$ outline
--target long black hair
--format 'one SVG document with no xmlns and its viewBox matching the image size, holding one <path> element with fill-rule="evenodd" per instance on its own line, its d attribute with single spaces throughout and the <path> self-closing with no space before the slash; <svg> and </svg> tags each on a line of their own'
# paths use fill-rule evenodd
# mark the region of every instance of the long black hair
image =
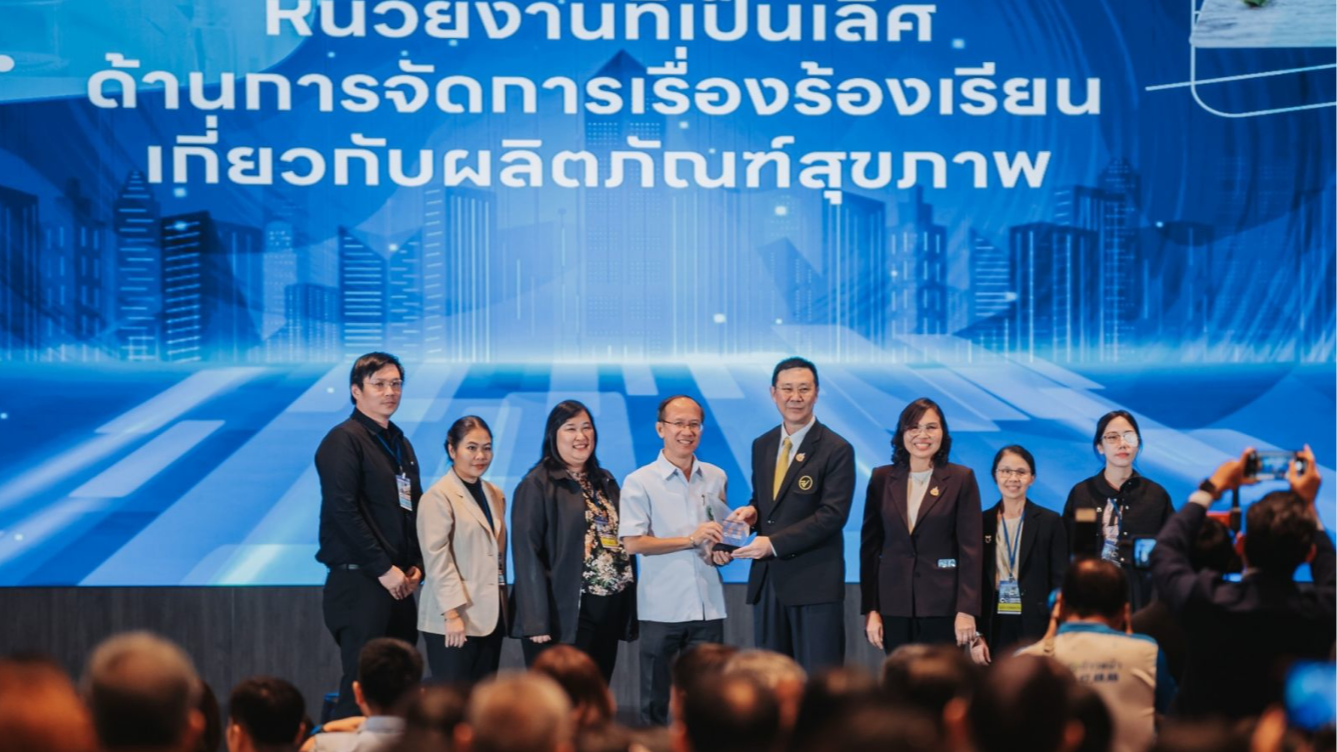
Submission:
<svg viewBox="0 0 1337 752">
<path fill-rule="evenodd" d="M 923 416 L 931 409 L 939 415 L 942 431 L 942 437 L 939 450 L 932 457 L 934 467 L 941 467 L 948 462 L 951 444 L 951 438 L 945 415 L 937 403 L 925 396 L 909 403 L 900 415 L 892 442 L 893 452 L 892 465 L 909 467 L 911 457 L 904 444 L 904 435 L 907 430 L 917 425 Z"/>
<path fill-rule="evenodd" d="M 592 414 L 584 404 L 576 400 L 565 400 L 554 406 L 550 412 L 545 426 L 540 463 L 549 469 L 558 470 L 566 468 L 566 464 L 561 459 L 557 446 L 557 434 L 562 425 L 577 415 L 584 413 L 589 416 L 594 447 L 597 451 L 598 433 Z M 585 465 L 585 472 L 595 478 L 601 467 L 598 461 L 596 452 L 592 451 Z"/>
</svg>

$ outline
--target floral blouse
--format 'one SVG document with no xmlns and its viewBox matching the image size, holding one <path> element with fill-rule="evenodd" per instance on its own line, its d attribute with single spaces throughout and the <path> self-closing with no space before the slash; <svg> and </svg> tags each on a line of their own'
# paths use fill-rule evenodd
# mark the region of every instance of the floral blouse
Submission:
<svg viewBox="0 0 1337 752">
<path fill-rule="evenodd" d="M 602 491 L 594 487 L 586 473 L 575 477 L 583 492 L 586 507 L 585 559 L 582 582 L 582 591 L 591 595 L 606 596 L 621 592 L 635 580 L 630 556 L 618 539 L 618 513 Z"/>
</svg>

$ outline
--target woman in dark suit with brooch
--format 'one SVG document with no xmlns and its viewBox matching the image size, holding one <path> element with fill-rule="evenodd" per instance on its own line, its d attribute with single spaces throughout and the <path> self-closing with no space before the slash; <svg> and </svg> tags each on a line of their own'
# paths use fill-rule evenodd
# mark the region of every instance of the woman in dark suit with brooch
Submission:
<svg viewBox="0 0 1337 752">
<path fill-rule="evenodd" d="M 619 641 L 636 639 L 635 577 L 631 557 L 619 540 L 619 488 L 612 475 L 600 467 L 595 453 L 597 433 L 589 410 L 579 401 L 567 400 L 556 405 L 547 417 L 541 458 L 515 490 L 512 511 L 512 546 L 515 574 L 512 636 L 521 638 L 527 666 L 545 649 L 555 643 L 572 645 L 592 656 L 607 681 L 612 679 Z"/>
<path fill-rule="evenodd" d="M 980 587 L 982 570 L 981 495 L 972 469 L 947 462 L 952 440 L 941 408 L 930 399 L 920 398 L 910 403 L 901 413 L 893 439 L 892 464 L 874 469 L 867 490 L 861 536 L 860 569 L 862 604 L 868 641 L 888 653 L 906 643 L 953 643 L 964 646 L 976 638 L 976 618 L 980 611 Z"/>
<path fill-rule="evenodd" d="M 981 639 L 972 644 L 972 658 L 984 665 L 991 661 L 991 650 L 1021 646 L 1039 640 L 1047 631 L 1050 614 L 1048 595 L 1059 587 L 1070 559 L 1065 525 L 1057 513 L 1041 507 L 1026 497 L 1036 478 L 1036 466 L 1032 454 L 1022 446 L 1012 445 L 1001 448 L 993 459 L 992 473 L 1002 499 L 983 514 L 983 559 Z"/>
</svg>

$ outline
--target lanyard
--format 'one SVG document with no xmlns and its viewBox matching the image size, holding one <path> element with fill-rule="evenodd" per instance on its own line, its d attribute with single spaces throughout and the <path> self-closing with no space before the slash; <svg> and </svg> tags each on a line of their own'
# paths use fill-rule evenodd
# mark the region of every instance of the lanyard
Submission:
<svg viewBox="0 0 1337 752">
<path fill-rule="evenodd" d="M 375 434 L 375 437 L 386 450 L 394 459 L 396 463 L 398 472 L 402 474 L 403 470 L 401 447 L 401 442 L 397 440 L 394 445 L 393 449 L 380 434 Z"/>
<path fill-rule="evenodd" d="M 1009 579 L 1016 580 L 1017 561 L 1024 522 L 1024 516 L 1018 519 L 1016 542 L 1011 541 L 1001 509 L 999 515 L 999 525 L 1002 529 L 1002 540 L 1007 557 Z"/>
</svg>

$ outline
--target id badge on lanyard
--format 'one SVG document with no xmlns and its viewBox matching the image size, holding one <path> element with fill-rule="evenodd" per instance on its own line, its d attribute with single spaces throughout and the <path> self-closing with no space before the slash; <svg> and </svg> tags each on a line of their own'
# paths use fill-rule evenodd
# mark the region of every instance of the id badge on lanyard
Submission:
<svg viewBox="0 0 1337 752">
<path fill-rule="evenodd" d="M 413 512 L 412 495 L 412 485 L 410 479 L 406 474 L 401 473 L 396 475 L 396 481 L 399 504 L 405 511 Z"/>
<path fill-rule="evenodd" d="M 1018 582 L 1014 580 L 1000 580 L 998 588 L 997 614 L 1017 615 L 1021 614 L 1021 596 Z"/>
<path fill-rule="evenodd" d="M 596 534 L 599 537 L 600 543 L 604 548 L 611 549 L 619 549 L 620 543 L 615 533 L 610 524 L 609 516 L 605 513 L 598 513 L 593 519 L 595 524 Z"/>
<path fill-rule="evenodd" d="M 1118 539 L 1120 532 L 1122 514 L 1118 504 L 1117 500 L 1109 500 L 1109 524 L 1102 526 L 1103 543 L 1101 554 L 1102 559 L 1118 564 L 1120 563 L 1120 559 L 1118 547 Z"/>
</svg>

